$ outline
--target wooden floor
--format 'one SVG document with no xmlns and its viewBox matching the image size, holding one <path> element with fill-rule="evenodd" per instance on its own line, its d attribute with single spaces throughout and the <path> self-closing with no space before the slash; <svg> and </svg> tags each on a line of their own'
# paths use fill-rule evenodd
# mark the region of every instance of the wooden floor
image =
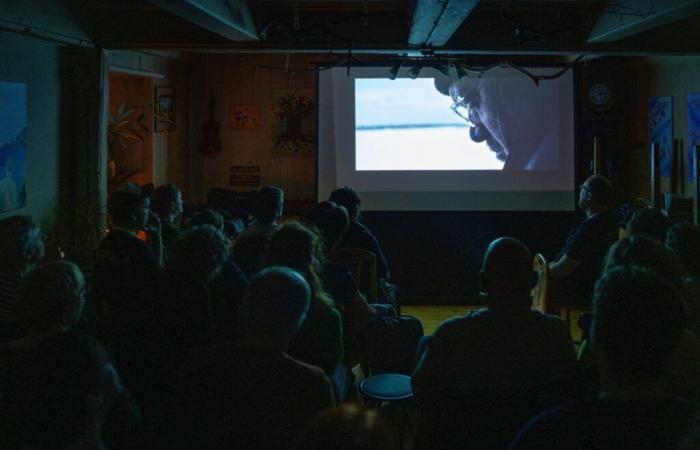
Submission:
<svg viewBox="0 0 700 450">
<path fill-rule="evenodd" d="M 403 315 L 410 315 L 419 319 L 423 325 L 425 335 L 429 335 L 433 333 L 438 326 L 446 319 L 456 316 L 460 316 L 471 310 L 482 308 L 482 305 L 437 306 L 408 306 L 402 306 L 401 311 Z M 581 333 L 576 322 L 580 313 L 578 310 L 571 313 L 571 334 L 574 341 L 579 341 L 581 338 Z"/>
</svg>

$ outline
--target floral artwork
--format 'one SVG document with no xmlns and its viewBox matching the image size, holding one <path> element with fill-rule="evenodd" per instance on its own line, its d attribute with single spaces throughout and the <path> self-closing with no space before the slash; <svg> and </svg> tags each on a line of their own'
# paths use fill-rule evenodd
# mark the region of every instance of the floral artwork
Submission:
<svg viewBox="0 0 700 450">
<path fill-rule="evenodd" d="M 696 175 L 693 173 L 694 163 L 694 153 L 693 149 L 695 145 L 700 145 L 700 92 L 690 93 L 689 92 L 687 100 L 687 122 L 688 138 L 687 142 L 688 166 L 688 178 L 692 181 Z"/>
<path fill-rule="evenodd" d="M 260 122 L 260 108 L 256 105 L 251 105 L 247 106 L 230 106 L 229 119 L 231 129 L 254 129 L 258 127 Z"/>
<path fill-rule="evenodd" d="M 649 99 L 649 144 L 656 143 L 660 145 L 660 175 L 666 177 L 671 176 L 672 158 L 672 141 L 673 137 L 672 130 L 672 97 L 654 97 Z"/>
<path fill-rule="evenodd" d="M 285 89 L 283 90 L 273 90 L 272 96 L 273 106 L 273 122 L 272 126 L 273 140 L 273 156 L 312 156 L 314 152 L 316 136 L 315 117 L 316 104 L 311 90 L 297 90 Z"/>
<path fill-rule="evenodd" d="M 0 213 L 24 207 L 26 206 L 26 132 L 28 123 L 27 106 L 27 83 L 0 81 Z"/>
</svg>

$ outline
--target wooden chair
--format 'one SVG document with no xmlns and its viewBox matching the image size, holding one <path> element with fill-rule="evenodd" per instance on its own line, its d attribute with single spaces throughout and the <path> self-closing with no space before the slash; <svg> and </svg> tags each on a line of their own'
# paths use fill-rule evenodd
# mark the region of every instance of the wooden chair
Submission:
<svg viewBox="0 0 700 450">
<path fill-rule="evenodd" d="M 549 283 L 549 271 L 548 264 L 545 257 L 542 254 L 538 253 L 533 257 L 533 269 L 538 275 L 538 280 L 536 286 L 533 288 L 532 293 L 533 300 L 532 309 L 539 311 L 544 314 L 546 311 L 548 297 Z"/>
<path fill-rule="evenodd" d="M 367 296 L 367 301 L 371 303 L 378 301 L 378 281 L 376 255 L 373 253 L 364 249 L 354 248 L 336 248 L 332 254 L 330 260 L 347 268 L 350 272 L 358 285 L 359 289 Z"/>
</svg>

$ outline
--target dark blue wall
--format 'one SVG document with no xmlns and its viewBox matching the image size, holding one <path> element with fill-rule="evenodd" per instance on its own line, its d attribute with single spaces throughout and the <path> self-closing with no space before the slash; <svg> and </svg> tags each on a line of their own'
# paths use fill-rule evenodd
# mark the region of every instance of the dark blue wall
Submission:
<svg viewBox="0 0 700 450">
<path fill-rule="evenodd" d="M 363 212 L 364 222 L 375 232 L 383 248 L 390 267 L 392 281 L 400 286 L 405 304 L 445 304 L 474 303 L 478 299 L 477 275 L 480 268 L 483 254 L 490 242 L 500 236 L 511 236 L 520 239 L 534 252 L 541 252 L 550 260 L 556 257 L 570 230 L 584 216 L 579 212 L 430 212 Z"/>
</svg>

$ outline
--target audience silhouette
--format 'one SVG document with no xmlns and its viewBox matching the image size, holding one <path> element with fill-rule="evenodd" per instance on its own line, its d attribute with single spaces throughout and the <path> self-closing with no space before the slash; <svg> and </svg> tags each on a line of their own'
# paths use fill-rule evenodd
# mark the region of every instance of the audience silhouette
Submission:
<svg viewBox="0 0 700 450">
<path fill-rule="evenodd" d="M 304 222 L 281 220 L 285 193 L 275 186 L 257 190 L 251 205 L 256 219 L 231 243 L 223 231 L 231 210 L 202 209 L 180 228 L 182 192 L 170 183 L 151 190 L 128 182 L 110 193 L 108 232 L 95 251 L 94 266 L 83 271 L 67 260 L 43 262 L 46 252 L 43 232 L 28 215 L 0 219 L 0 449 L 23 449 L 365 449 L 392 450 L 410 443 L 414 449 L 585 448 L 676 449 L 694 445 L 700 390 L 700 268 L 700 229 L 686 222 L 671 226 L 660 210 L 639 209 L 626 224 L 630 236 L 614 242 L 618 221 L 611 181 L 596 174 L 582 184 L 578 204 L 588 217 L 571 232 L 560 254 L 550 265 L 555 305 L 593 306 L 579 321 L 583 337 L 577 358 L 568 323 L 560 318 L 532 310 L 531 290 L 538 281 L 530 249 L 518 239 L 500 236 L 487 247 L 479 276 L 479 294 L 485 307 L 442 322 L 417 357 L 416 346 L 424 331 L 418 319 L 400 315 L 386 260 L 376 237 L 360 220 L 360 198 L 350 186 L 338 189 L 303 216 Z M 409 420 L 383 422 L 384 408 L 366 411 L 352 402 L 360 400 L 358 384 L 364 377 L 393 372 L 410 374 L 415 403 L 385 405 L 387 411 L 416 407 L 419 413 L 405 412 Z M 333 262 L 339 248 L 362 248 L 376 254 L 384 303 L 369 303 L 360 284 L 348 268 Z M 398 431 L 417 417 L 417 431 L 407 439 Z"/>
<path fill-rule="evenodd" d="M 548 401 L 572 392 L 577 370 L 576 356 L 567 325 L 563 320 L 531 310 L 532 299 L 530 292 L 536 280 L 530 251 L 522 242 L 505 236 L 492 242 L 485 253 L 480 277 L 480 287 L 486 308 L 444 322 L 436 331 L 414 372 L 412 382 L 416 398 L 426 419 L 415 448 L 504 448 L 522 425 Z"/>
<path fill-rule="evenodd" d="M 297 360 L 287 354 L 287 348 L 304 322 L 312 303 L 312 290 L 302 275 L 292 269 L 280 267 L 268 267 L 252 278 L 240 311 L 240 320 L 243 331 L 243 340 L 236 344 L 229 343 L 201 348 L 192 353 L 180 372 L 173 402 L 170 434 L 175 448 L 240 449 L 282 449 L 291 447 L 297 434 L 316 414 L 335 404 L 331 384 L 322 370 Z"/>
<path fill-rule="evenodd" d="M 589 402 L 567 405 L 542 413 L 523 429 L 513 443 L 512 448 L 523 449 L 547 449 L 551 448 L 590 449 L 626 448 L 645 449 L 675 449 L 684 435 L 695 408 L 690 402 L 670 395 L 659 383 L 666 367 L 682 336 L 684 313 L 680 294 L 675 286 L 649 269 L 632 266 L 620 266 L 607 271 L 596 284 L 593 300 L 593 311 L 592 343 L 600 364 L 601 388 L 598 398 Z"/>
<path fill-rule="evenodd" d="M 549 266 L 551 283 L 549 307 L 554 311 L 561 305 L 578 305 L 586 307 L 590 306 L 590 299 L 594 284 L 600 274 L 600 266 L 609 246 L 617 237 L 618 214 L 614 208 L 614 194 L 612 182 L 599 174 L 588 178 L 579 188 L 578 205 L 586 215 L 586 219 L 574 228 L 567 238 L 564 246 L 557 257 Z"/>
</svg>

